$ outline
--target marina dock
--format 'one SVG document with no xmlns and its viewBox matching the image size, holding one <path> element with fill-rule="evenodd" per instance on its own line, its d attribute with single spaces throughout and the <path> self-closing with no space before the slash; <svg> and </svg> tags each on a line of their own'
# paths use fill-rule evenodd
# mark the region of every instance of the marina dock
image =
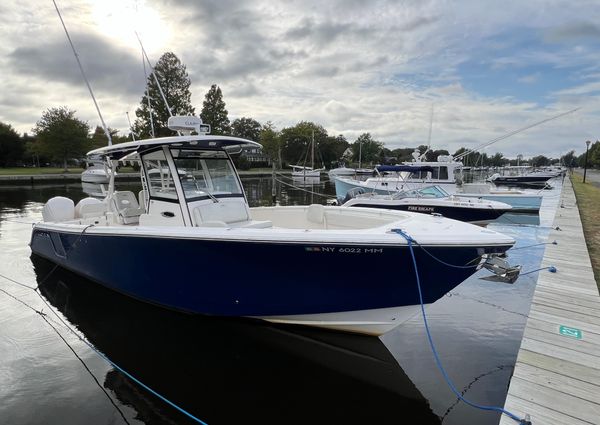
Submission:
<svg viewBox="0 0 600 425">
<path fill-rule="evenodd" d="M 540 272 L 505 404 L 505 409 L 521 417 L 529 414 L 532 425 L 583 424 L 600 424 L 600 298 L 586 245 L 578 208 L 571 181 L 565 178 L 561 198 L 548 241 L 557 240 L 557 245 L 547 245 L 541 267 L 556 266 L 556 274 L 546 269 Z M 516 422 L 503 414 L 500 425 L 511 425 Z"/>
</svg>

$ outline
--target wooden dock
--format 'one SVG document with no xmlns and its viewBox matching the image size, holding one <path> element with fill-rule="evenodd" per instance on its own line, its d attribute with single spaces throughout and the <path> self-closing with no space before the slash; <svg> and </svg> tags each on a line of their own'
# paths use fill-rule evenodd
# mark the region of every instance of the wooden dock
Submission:
<svg viewBox="0 0 600 425">
<path fill-rule="evenodd" d="M 504 408 L 521 417 L 529 413 L 533 425 L 559 425 L 600 424 L 600 299 L 585 241 L 576 200 L 570 180 L 565 178 L 561 198 L 548 241 L 556 240 L 558 245 L 547 245 L 541 267 L 555 266 L 558 272 L 540 271 L 529 314 Z M 503 414 L 500 425 L 514 425 L 515 421 Z"/>
</svg>

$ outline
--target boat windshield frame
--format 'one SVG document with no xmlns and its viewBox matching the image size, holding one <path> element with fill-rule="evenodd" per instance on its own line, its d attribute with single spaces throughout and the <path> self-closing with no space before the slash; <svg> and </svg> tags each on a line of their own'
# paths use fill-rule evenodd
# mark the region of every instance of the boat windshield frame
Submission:
<svg viewBox="0 0 600 425">
<path fill-rule="evenodd" d="M 188 204 L 196 201 L 208 199 L 218 202 L 218 198 L 240 197 L 246 199 L 244 189 L 232 159 L 228 152 L 223 149 L 208 149 L 204 147 L 184 146 L 167 146 L 163 145 L 140 152 L 139 157 L 142 168 L 144 189 L 148 191 L 149 199 L 182 204 Z M 198 161 L 201 166 L 198 173 L 189 173 L 181 164 L 181 159 L 186 160 L 193 159 Z M 229 191 L 221 190 L 226 186 L 216 173 L 218 168 L 225 171 Z M 199 187 L 197 178 L 201 175 L 204 187 Z M 181 158 L 181 151 L 190 152 L 185 159 Z M 155 169 L 159 170 L 158 178 L 150 173 Z M 207 161 L 216 161 L 207 167 Z M 157 157 L 153 158 L 154 153 Z"/>
<path fill-rule="evenodd" d="M 245 197 L 243 187 L 231 158 L 225 150 L 211 150 L 186 147 L 171 147 L 170 150 L 184 194 L 186 203 L 207 199 L 217 200 L 220 198 Z M 183 161 L 195 161 L 195 170 L 189 170 L 190 167 L 183 167 Z M 201 183 L 202 188 L 197 184 Z"/>
<path fill-rule="evenodd" d="M 451 195 L 438 185 L 432 185 L 423 188 L 413 189 L 406 190 L 392 194 L 392 199 L 399 200 L 397 199 L 412 198 L 427 198 L 436 199 L 448 197 Z"/>
</svg>

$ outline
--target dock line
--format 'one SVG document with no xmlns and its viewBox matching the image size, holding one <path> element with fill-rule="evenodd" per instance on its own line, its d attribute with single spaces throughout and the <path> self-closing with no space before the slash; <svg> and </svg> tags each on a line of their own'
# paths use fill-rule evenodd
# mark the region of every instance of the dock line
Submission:
<svg viewBox="0 0 600 425">
<path fill-rule="evenodd" d="M 48 303 L 41 294 L 38 289 L 17 281 L 4 275 L 0 274 L 1 277 L 9 281 L 31 290 L 40 297 L 40 298 L 71 333 L 75 335 L 79 340 L 85 344 L 100 357 L 113 367 L 143 388 L 166 403 L 196 422 L 202 425 L 208 425 L 208 424 L 190 413 L 151 388 L 125 370 L 114 362 L 71 328 L 56 312 Z M 77 355 L 73 349 L 57 330 L 51 325 L 47 319 L 47 314 L 42 311 L 38 310 L 1 288 L 0 291 L 11 297 L 37 313 L 58 333 L 61 338 L 74 353 L 83 364 L 83 362 Z M 56 265 L 44 279 L 45 280 L 54 272 L 58 265 Z M 123 415 L 119 408 L 113 403 L 119 412 Z M 124 418 L 127 423 L 129 422 Z M 94 378 L 96 377 L 92 374 Z"/>
<path fill-rule="evenodd" d="M 457 397 L 464 402 L 472 407 L 482 410 L 499 412 L 506 415 L 521 425 L 532 425 L 528 414 L 523 419 L 501 407 L 480 405 L 466 399 L 456 388 L 444 369 L 434 344 L 430 331 L 424 307 L 420 281 L 413 245 L 416 241 L 402 229 L 392 229 L 392 231 L 400 235 L 406 239 L 411 255 L 414 268 L 418 291 L 421 311 L 426 332 L 431 349 L 438 368 L 442 374 L 448 386 Z"/>
</svg>

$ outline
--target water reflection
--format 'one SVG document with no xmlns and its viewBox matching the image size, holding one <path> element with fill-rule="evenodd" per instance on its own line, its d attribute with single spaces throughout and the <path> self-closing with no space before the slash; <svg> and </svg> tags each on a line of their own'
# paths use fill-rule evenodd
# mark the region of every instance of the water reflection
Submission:
<svg viewBox="0 0 600 425">
<path fill-rule="evenodd" d="M 84 193 L 85 193 L 89 196 L 97 198 L 104 198 L 106 195 L 106 187 L 104 184 L 85 182 L 81 182 L 82 189 Z"/>
<path fill-rule="evenodd" d="M 498 224 L 503 224 L 526 225 L 540 225 L 540 218 L 539 214 L 532 214 L 510 213 L 506 213 L 501 216 L 494 221 Z"/>
<path fill-rule="evenodd" d="M 157 391 L 210 424 L 253 423 L 301 424 L 314 423 L 376 424 L 395 423 L 440 424 L 439 419 L 379 338 L 300 328 L 279 326 L 235 319 L 223 319 L 184 315 L 141 303 L 111 291 L 59 268 L 44 281 L 52 265 L 39 257 L 31 256 L 42 294 L 101 351 L 126 370 Z M 134 407 L 140 420 L 147 424 L 188 423 L 189 419 L 143 390 L 123 375 L 113 370 L 105 375 L 103 385 L 113 391 L 122 404 Z"/>
</svg>

